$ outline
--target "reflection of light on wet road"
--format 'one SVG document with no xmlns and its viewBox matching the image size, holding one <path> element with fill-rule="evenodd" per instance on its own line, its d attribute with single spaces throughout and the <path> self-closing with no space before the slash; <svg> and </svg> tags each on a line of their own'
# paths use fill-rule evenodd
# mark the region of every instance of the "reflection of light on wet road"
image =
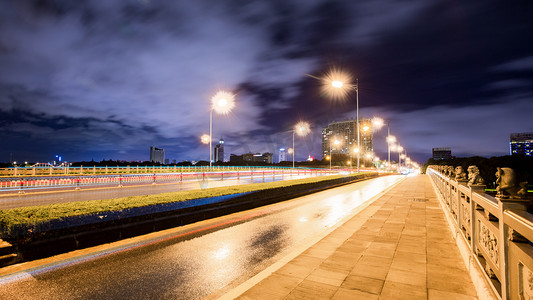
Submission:
<svg viewBox="0 0 533 300">
<path fill-rule="evenodd" d="M 327 217 L 323 218 L 322 225 L 326 227 L 331 227 L 343 218 L 347 214 L 342 201 L 346 198 L 342 196 L 336 196 L 328 199 L 328 201 L 326 204 L 326 209 L 328 209 L 327 213 Z"/>
<path fill-rule="evenodd" d="M 214 251 L 213 256 L 215 259 L 220 260 L 226 259 L 229 256 L 230 252 L 229 246 L 227 244 Z"/>
</svg>

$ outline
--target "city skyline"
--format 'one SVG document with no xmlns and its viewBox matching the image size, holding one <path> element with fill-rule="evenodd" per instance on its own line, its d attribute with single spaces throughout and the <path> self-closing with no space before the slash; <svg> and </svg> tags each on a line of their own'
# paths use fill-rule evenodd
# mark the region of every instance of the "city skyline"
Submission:
<svg viewBox="0 0 533 300">
<path fill-rule="evenodd" d="M 213 137 L 224 136 L 226 153 L 271 152 L 292 146 L 292 126 L 302 120 L 311 123 L 311 135 L 295 139 L 296 161 L 304 161 L 308 156 L 321 157 L 321 129 L 331 122 L 355 118 L 355 93 L 350 93 L 345 101 L 333 101 L 321 93 L 319 81 L 307 75 L 321 77 L 333 68 L 340 68 L 359 80 L 360 118 L 380 117 L 390 124 L 391 132 L 414 160 L 422 163 L 432 156 L 432 148 L 452 147 L 454 156 L 497 156 L 509 154 L 509 134 L 517 132 L 532 132 L 533 90 L 533 42 L 529 37 L 532 30 L 533 3 L 524 1 L 506 3 L 487 1 L 476 3 L 456 3 L 418 0 L 409 2 L 386 0 L 369 3 L 353 3 L 349 1 L 293 1 L 251 3 L 197 1 L 186 3 L 170 3 L 154 1 L 107 1 L 103 2 L 41 1 L 0 1 L 0 82 L 0 161 L 9 161 L 12 153 L 15 160 L 48 161 L 59 153 L 66 161 L 114 160 L 144 160 L 150 144 L 163 148 L 167 156 L 179 160 L 208 160 L 209 148 L 200 142 L 200 136 L 209 132 L 209 100 L 219 89 L 235 92 L 235 108 L 226 116 L 213 114 Z M 374 150 L 381 159 L 386 157 L 386 127 L 374 134 Z"/>
</svg>

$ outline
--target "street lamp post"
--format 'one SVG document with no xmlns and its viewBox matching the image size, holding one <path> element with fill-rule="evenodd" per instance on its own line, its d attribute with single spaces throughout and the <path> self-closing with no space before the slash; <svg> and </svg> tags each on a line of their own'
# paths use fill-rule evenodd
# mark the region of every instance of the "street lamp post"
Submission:
<svg viewBox="0 0 533 300">
<path fill-rule="evenodd" d="M 360 140 L 359 121 L 359 103 L 358 98 L 359 94 L 358 89 L 358 79 L 356 79 L 356 83 L 355 87 L 356 93 L 356 111 L 357 135 L 357 146 L 359 150 L 360 148 Z M 360 156 L 358 152 L 357 159 L 357 173 L 360 173 Z"/>
<path fill-rule="evenodd" d="M 334 100 L 343 99 L 348 95 L 350 89 L 355 90 L 356 94 L 356 120 L 357 142 L 357 148 L 360 148 L 359 116 L 359 93 L 358 78 L 356 78 L 356 84 L 350 84 L 351 79 L 351 75 L 339 69 L 332 69 L 322 78 L 307 74 L 309 76 L 316 79 L 321 80 L 323 84 L 322 87 L 323 92 L 328 95 Z M 357 172 L 360 173 L 360 156 L 358 152 L 357 159 Z"/>
<path fill-rule="evenodd" d="M 340 89 L 346 89 L 345 85 L 346 86 L 355 90 L 356 94 L 356 120 L 357 142 L 357 148 L 360 149 L 360 139 L 359 118 L 359 102 L 358 98 L 359 94 L 358 89 L 358 78 L 356 79 L 356 83 L 355 85 L 347 84 L 344 82 L 340 80 L 334 79 L 336 80 L 331 80 L 331 85 L 333 88 Z M 357 157 L 357 172 L 360 173 L 360 156 L 358 152 Z M 328 77 L 332 77 L 335 75 L 333 74 Z"/>
<path fill-rule="evenodd" d="M 210 119 L 209 143 L 209 168 L 211 171 L 212 163 L 212 153 L 213 155 L 212 146 L 213 115 L 213 111 L 214 111 L 220 114 L 228 114 L 232 110 L 235 105 L 234 100 L 234 94 L 224 91 L 219 91 L 211 98 Z"/>
<path fill-rule="evenodd" d="M 293 168 L 295 168 L 295 134 L 302 137 L 307 135 L 310 131 L 310 127 L 309 123 L 303 121 L 299 121 L 294 127 L 292 131 L 292 138 L 293 148 L 292 146 L 293 151 L 292 152 Z"/>
</svg>

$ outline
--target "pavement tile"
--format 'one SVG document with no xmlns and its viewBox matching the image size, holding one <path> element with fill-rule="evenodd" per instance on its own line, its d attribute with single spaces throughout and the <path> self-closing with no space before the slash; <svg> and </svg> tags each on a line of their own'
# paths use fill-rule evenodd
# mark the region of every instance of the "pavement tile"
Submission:
<svg viewBox="0 0 533 300">
<path fill-rule="evenodd" d="M 359 259 L 358 263 L 375 266 L 376 267 L 380 267 L 389 268 L 389 267 L 392 262 L 392 258 L 388 258 L 380 257 L 366 254 L 362 254 L 364 255 Z"/>
<path fill-rule="evenodd" d="M 387 275 L 389 271 L 389 267 L 375 267 L 377 266 L 361 263 L 359 263 L 351 270 L 350 275 L 363 276 L 376 279 L 385 280 Z"/>
<path fill-rule="evenodd" d="M 342 288 L 347 289 L 357 290 L 369 293 L 375 294 L 379 294 L 382 290 L 384 281 L 379 279 L 355 275 L 348 275 L 345 280 L 341 286 Z"/>
<path fill-rule="evenodd" d="M 330 256 L 334 251 L 333 249 L 327 249 L 319 247 L 312 247 L 304 252 L 303 254 L 306 255 L 318 258 L 320 258 L 324 259 Z"/>
<path fill-rule="evenodd" d="M 357 254 L 357 256 L 355 256 L 350 260 L 346 260 L 333 257 L 331 257 L 323 261 L 320 266 L 322 268 L 328 269 L 345 272 L 349 273 L 353 268 L 359 260 L 361 256 L 361 254 Z"/>
<path fill-rule="evenodd" d="M 417 286 L 422 286 L 420 287 L 426 288 L 427 284 L 426 283 L 426 273 L 419 273 L 406 270 L 396 269 L 391 267 L 386 278 L 386 281 L 389 281 L 401 283 Z"/>
<path fill-rule="evenodd" d="M 349 300 L 360 299 L 377 300 L 379 295 L 363 292 L 364 291 L 346 289 L 342 288 L 339 288 L 335 294 L 332 299 L 335 300 Z"/>
<path fill-rule="evenodd" d="M 437 290 L 463 294 L 472 296 L 476 296 L 475 292 L 472 287 L 473 286 L 471 281 L 462 262 L 458 262 L 453 266 L 446 266 L 431 264 L 427 265 L 428 288 Z"/>
<path fill-rule="evenodd" d="M 394 260 L 393 258 L 393 261 L 390 267 L 393 269 L 405 271 L 418 273 L 421 274 L 426 275 L 426 264 L 424 263 L 418 263 L 409 261 L 399 260 Z"/>
<path fill-rule="evenodd" d="M 351 238 L 357 239 L 363 241 L 367 241 L 371 242 L 374 241 L 375 237 L 375 234 L 363 234 L 358 232 L 354 234 Z"/>
<path fill-rule="evenodd" d="M 422 245 L 410 243 L 401 243 L 401 242 L 398 244 L 397 251 L 411 253 L 422 254 L 426 254 L 427 251 L 426 246 L 425 244 Z"/>
<path fill-rule="evenodd" d="M 471 300 L 478 299 L 477 297 L 461 294 L 459 294 L 451 292 L 441 291 L 432 289 L 428 289 L 428 299 L 431 300 L 447 300 L 451 299 L 458 300 Z"/>
<path fill-rule="evenodd" d="M 394 247 L 392 247 L 387 248 L 373 245 L 377 243 L 373 243 L 364 253 L 365 255 L 369 255 L 388 258 L 392 258 L 393 257 L 396 250 L 396 244 L 388 243 L 378 243 L 381 245 L 390 245 Z"/>
<path fill-rule="evenodd" d="M 302 254 L 292 260 L 291 263 L 292 263 L 296 265 L 307 267 L 313 266 L 318 267 L 323 261 L 323 259 L 312 256 Z"/>
<path fill-rule="evenodd" d="M 285 299 L 328 299 L 332 298 L 337 291 L 338 287 L 333 286 L 321 283 L 308 280 L 304 280 L 294 289 L 287 296 Z"/>
<path fill-rule="evenodd" d="M 398 249 L 395 254 L 394 258 L 400 260 L 408 261 L 409 262 L 422 263 L 426 263 L 427 259 L 427 257 L 425 253 L 416 253 L 405 251 Z"/>
<path fill-rule="evenodd" d="M 427 299 L 427 292 L 425 287 L 417 286 L 396 282 L 390 281 L 386 281 L 383 288 L 381 293 L 379 299 L 384 299 L 388 300 L 390 299 L 401 300 L 406 300 Z"/>
<path fill-rule="evenodd" d="M 340 287 L 343 282 L 348 275 L 349 271 L 342 271 L 338 270 L 326 269 L 320 267 L 314 270 L 305 280 L 309 280 L 326 284 L 334 286 Z"/>
<path fill-rule="evenodd" d="M 290 261 L 289 263 L 277 270 L 274 274 L 277 274 L 289 276 L 303 279 L 304 278 L 313 272 L 312 271 L 317 267 L 311 266 L 303 266 L 294 264 Z"/>
</svg>

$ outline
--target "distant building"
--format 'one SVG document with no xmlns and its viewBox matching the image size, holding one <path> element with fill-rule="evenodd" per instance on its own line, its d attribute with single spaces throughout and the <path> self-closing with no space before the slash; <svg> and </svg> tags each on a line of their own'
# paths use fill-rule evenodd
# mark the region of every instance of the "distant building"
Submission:
<svg viewBox="0 0 533 300">
<path fill-rule="evenodd" d="M 218 162 L 219 161 L 224 162 L 224 140 L 221 138 L 219 142 L 214 148 L 214 162 Z"/>
<path fill-rule="evenodd" d="M 286 149 L 284 148 L 280 148 L 279 151 L 278 162 L 288 161 L 287 160 L 287 155 L 288 153 Z"/>
<path fill-rule="evenodd" d="M 330 148 L 332 154 L 345 154 L 350 155 L 357 146 L 357 124 L 356 120 L 346 120 L 348 121 L 332 122 L 322 130 L 322 157 L 324 158 L 330 154 Z M 363 153 L 373 153 L 373 140 L 372 119 L 359 119 L 360 139 L 361 137 L 360 146 Z M 336 146 L 333 144 L 335 140 L 339 140 L 340 144 Z"/>
<path fill-rule="evenodd" d="M 253 153 L 249 152 L 241 155 L 230 154 L 230 162 L 236 163 L 257 162 L 267 163 L 271 164 L 273 155 L 272 153 Z"/>
<path fill-rule="evenodd" d="M 433 159 L 436 160 L 447 159 L 451 159 L 452 157 L 451 152 L 451 148 L 449 147 L 442 147 L 438 148 L 432 148 Z"/>
<path fill-rule="evenodd" d="M 518 155 L 533 156 L 533 148 L 532 150 L 533 142 L 533 132 L 528 132 L 524 133 L 514 133 L 510 134 L 510 155 Z"/>
<path fill-rule="evenodd" d="M 166 157 L 164 161 L 167 166 L 170 162 L 171 161 L 167 158 Z"/>
<path fill-rule="evenodd" d="M 165 160 L 165 154 L 164 149 L 159 148 L 152 146 L 150 148 L 150 161 L 152 162 L 159 163 L 163 164 Z"/>
</svg>

